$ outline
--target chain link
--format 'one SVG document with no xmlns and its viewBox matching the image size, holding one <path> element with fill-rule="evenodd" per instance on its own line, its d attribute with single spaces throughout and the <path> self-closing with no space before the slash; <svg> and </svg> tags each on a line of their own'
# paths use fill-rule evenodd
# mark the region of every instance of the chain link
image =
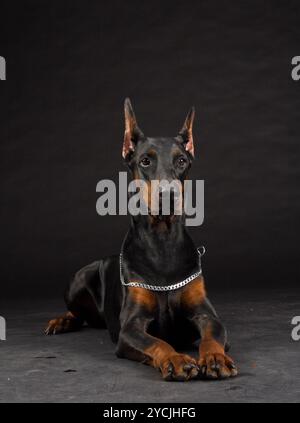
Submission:
<svg viewBox="0 0 300 423">
<path fill-rule="evenodd" d="M 194 280 L 202 274 L 201 261 L 201 256 L 203 256 L 205 252 L 205 247 L 203 246 L 196 249 L 199 255 L 199 271 L 191 275 L 182 281 L 174 284 L 165 286 L 153 285 L 145 283 L 135 282 L 130 282 L 126 283 L 124 279 L 123 270 L 123 256 L 121 252 L 119 258 L 120 272 L 120 278 L 122 285 L 132 287 L 140 287 L 148 290 L 155 291 L 169 291 L 178 289 L 186 285 L 190 282 Z"/>
</svg>

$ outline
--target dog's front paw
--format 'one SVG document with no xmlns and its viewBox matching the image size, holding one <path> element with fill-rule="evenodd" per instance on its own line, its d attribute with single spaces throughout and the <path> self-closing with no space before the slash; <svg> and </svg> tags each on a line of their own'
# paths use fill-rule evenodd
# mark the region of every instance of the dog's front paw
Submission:
<svg viewBox="0 0 300 423">
<path fill-rule="evenodd" d="M 200 356 L 199 364 L 200 372 L 200 376 L 209 379 L 224 379 L 237 376 L 238 371 L 232 359 L 228 356 L 224 354 L 216 353 L 208 353 L 201 357 Z"/>
<path fill-rule="evenodd" d="M 175 353 L 167 358 L 163 363 L 160 369 L 164 380 L 169 381 L 187 381 L 193 379 L 197 377 L 199 372 L 199 368 L 195 359 L 185 354 Z"/>
</svg>

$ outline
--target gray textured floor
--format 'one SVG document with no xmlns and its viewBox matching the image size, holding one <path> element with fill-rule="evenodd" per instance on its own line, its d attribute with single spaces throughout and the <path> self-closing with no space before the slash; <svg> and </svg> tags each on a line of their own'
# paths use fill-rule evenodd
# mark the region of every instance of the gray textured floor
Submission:
<svg viewBox="0 0 300 423">
<path fill-rule="evenodd" d="M 236 360 L 240 369 L 240 376 L 235 380 L 216 382 L 197 381 L 185 383 L 162 382 L 158 372 L 144 365 L 116 358 L 114 354 L 114 346 L 110 341 L 107 331 L 101 331 L 87 328 L 77 333 L 48 337 L 42 336 L 42 329 L 47 320 L 61 312 L 63 305 L 61 301 L 31 301 L 15 303 L 2 301 L 0 312 L 8 321 L 7 341 L 0 341 L 0 402 L 165 402 L 235 402 L 240 401 L 295 402 L 300 400 L 300 343 L 291 341 L 291 320 L 293 316 L 300 315 L 300 292 L 251 293 L 217 294 L 211 296 L 229 330 L 232 347 L 231 354 Z"/>
</svg>

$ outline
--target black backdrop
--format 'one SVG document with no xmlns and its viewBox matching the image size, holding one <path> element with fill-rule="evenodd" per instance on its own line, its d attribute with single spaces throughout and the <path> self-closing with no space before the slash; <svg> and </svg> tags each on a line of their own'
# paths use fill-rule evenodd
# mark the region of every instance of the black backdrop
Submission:
<svg viewBox="0 0 300 423">
<path fill-rule="evenodd" d="M 149 135 L 176 135 L 190 106 L 196 106 L 195 138 L 197 159 L 194 164 L 192 177 L 205 180 L 205 224 L 191 230 L 194 240 L 208 247 L 204 265 L 209 286 L 230 289 L 234 287 L 272 287 L 299 284 L 299 186 L 300 82 L 291 80 L 291 58 L 300 54 L 299 1 L 135 1 L 47 1 L 5 2 L 1 4 L 1 21 L 0 54 L 7 59 L 7 81 L 0 86 L 1 118 L 1 210 L 1 295 L 59 295 L 73 271 L 96 258 L 118 252 L 128 224 L 128 217 L 98 217 L 95 210 L 97 181 L 103 178 L 117 179 L 118 172 L 124 169 L 121 158 L 123 130 L 123 99 L 131 96 L 141 128 Z"/>
</svg>

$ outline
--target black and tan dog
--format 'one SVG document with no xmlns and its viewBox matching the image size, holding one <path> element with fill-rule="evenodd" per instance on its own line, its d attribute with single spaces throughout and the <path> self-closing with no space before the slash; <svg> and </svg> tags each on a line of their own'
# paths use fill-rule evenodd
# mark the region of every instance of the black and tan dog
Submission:
<svg viewBox="0 0 300 423">
<path fill-rule="evenodd" d="M 107 327 L 112 339 L 117 345 L 116 353 L 118 357 L 140 361 L 160 370 L 164 379 L 183 381 L 201 377 L 213 379 L 226 378 L 237 375 L 237 370 L 232 360 L 225 352 L 227 343 L 226 331 L 206 296 L 204 280 L 201 275 L 179 288 L 166 291 L 155 291 L 137 286 L 124 286 L 120 279 L 120 261 L 118 255 L 97 261 L 78 271 L 68 288 L 65 297 L 68 312 L 56 319 L 50 321 L 46 329 L 46 334 L 50 335 L 79 330 L 85 322 L 94 327 Z M 199 269 L 199 259 L 197 249 L 186 230 L 184 214 L 176 215 L 171 213 L 167 216 L 153 214 L 132 216 L 130 227 L 122 247 L 122 264 L 123 280 L 129 282 L 147 283 L 165 287 L 185 279 Z M 194 156 L 194 148 L 192 130 L 194 115 L 193 108 L 189 113 L 182 129 L 176 137 L 164 138 L 150 138 L 145 136 L 138 126 L 130 101 L 126 99 L 125 104 L 125 132 L 123 148 L 123 156 L 135 180 L 142 180 L 149 184 L 153 180 L 178 180 L 183 182 L 186 178 Z M 201 338 L 198 360 L 188 355 L 176 352 L 175 347 L 180 348 L 191 344 Z M 145 201 L 152 202 L 147 195 Z"/>
</svg>

